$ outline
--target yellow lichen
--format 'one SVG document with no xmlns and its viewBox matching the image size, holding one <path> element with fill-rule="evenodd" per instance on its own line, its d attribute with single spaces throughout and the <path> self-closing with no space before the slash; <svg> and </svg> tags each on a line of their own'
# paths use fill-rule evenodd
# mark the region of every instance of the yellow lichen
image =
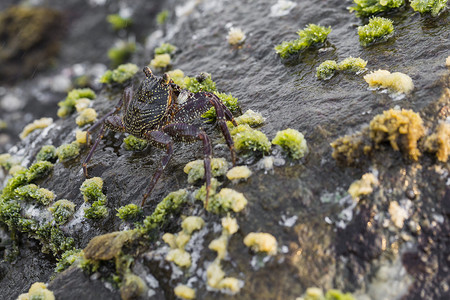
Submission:
<svg viewBox="0 0 450 300">
<path fill-rule="evenodd" d="M 127 271 L 123 278 L 122 283 L 120 287 L 120 291 L 121 299 L 124 300 L 128 300 L 137 299 L 144 295 L 148 288 L 145 282 L 138 276 L 134 274 L 130 271 Z"/>
<path fill-rule="evenodd" d="M 229 180 L 236 181 L 243 179 L 245 180 L 246 179 L 250 177 L 252 173 L 250 169 L 246 166 L 236 166 L 228 171 L 226 175 Z"/>
<path fill-rule="evenodd" d="M 258 252 L 265 252 L 269 255 L 275 255 L 277 252 L 277 242 L 274 236 L 268 233 L 256 233 L 252 232 L 247 235 L 244 239 L 244 244 L 248 247 L 250 247 L 253 251 Z"/>
<path fill-rule="evenodd" d="M 86 144 L 87 142 L 87 131 L 76 130 L 76 142 L 80 144 Z"/>
<path fill-rule="evenodd" d="M 9 170 L 8 174 L 13 175 L 20 171 L 26 170 L 26 168 L 20 165 L 13 165 Z"/>
<path fill-rule="evenodd" d="M 189 216 L 184 219 L 181 225 L 185 232 L 189 234 L 189 235 L 193 233 L 192 232 L 196 230 L 200 230 L 204 225 L 205 224 L 204 220 L 200 217 L 194 216 Z"/>
<path fill-rule="evenodd" d="M 356 181 L 351 184 L 348 190 L 348 192 L 352 197 L 355 200 L 360 199 L 358 198 L 362 195 L 367 195 L 373 192 L 373 187 L 378 185 L 379 183 L 377 178 L 371 173 L 367 173 L 363 175 L 361 179 Z"/>
<path fill-rule="evenodd" d="M 29 290 L 28 293 L 22 294 L 16 299 L 19 300 L 30 300 L 34 299 L 47 300 L 55 300 L 55 297 L 52 291 L 48 290 L 46 284 L 45 284 L 41 282 L 37 282 L 33 284 L 32 285 Z"/>
<path fill-rule="evenodd" d="M 37 120 L 36 120 L 29 124 L 25 126 L 23 130 L 20 134 L 19 136 L 22 140 L 23 139 L 36 129 L 40 129 L 45 128 L 52 124 L 53 120 L 52 118 L 42 118 Z"/>
<path fill-rule="evenodd" d="M 237 220 L 228 216 L 223 218 L 222 218 L 221 222 L 222 224 L 223 230 L 225 230 L 228 235 L 232 235 L 232 234 L 236 233 L 239 228 L 238 223 L 237 225 Z"/>
<path fill-rule="evenodd" d="M 407 75 L 399 72 L 390 73 L 389 71 L 385 70 L 378 70 L 364 76 L 365 81 L 368 83 L 370 87 L 378 87 L 387 88 L 400 93 L 405 93 L 405 94 L 409 93 L 414 89 L 414 85 L 411 78 Z"/>
<path fill-rule="evenodd" d="M 78 117 L 77 115 L 76 121 L 75 119 L 77 125 L 80 126 L 80 127 L 90 123 L 94 122 L 97 117 L 97 112 L 92 108 L 86 108 L 81 111 L 81 112 Z"/>
<path fill-rule="evenodd" d="M 175 286 L 174 292 L 177 297 L 188 300 L 195 299 L 196 295 L 196 294 L 195 290 L 191 288 L 186 285 L 181 284 L 176 287 Z"/>
<path fill-rule="evenodd" d="M 219 283 L 225 276 L 225 272 L 222 270 L 219 259 L 216 259 L 208 266 L 207 271 L 207 282 L 210 287 L 215 288 L 219 288 Z"/>
<path fill-rule="evenodd" d="M 397 151 L 401 150 L 405 154 L 409 155 L 413 160 L 417 160 L 421 154 L 417 146 L 418 140 L 424 135 L 425 131 L 421 117 L 416 113 L 411 110 L 406 110 L 402 109 L 402 111 L 390 109 L 392 110 L 385 111 L 381 114 L 374 117 L 370 123 L 370 137 L 377 145 L 383 142 L 389 141 L 393 149 Z"/>
<path fill-rule="evenodd" d="M 217 252 L 217 257 L 222 260 L 223 259 L 226 257 L 227 253 L 228 237 L 225 235 L 221 235 L 220 237 L 211 241 L 208 247 L 212 250 Z"/>
<path fill-rule="evenodd" d="M 446 59 L 446 65 L 449 69 L 450 67 L 450 57 L 449 55 Z"/>
<path fill-rule="evenodd" d="M 434 153 L 435 152 L 438 160 L 443 162 L 447 162 L 450 152 L 450 123 L 442 123 L 437 126 L 436 132 L 427 137 L 424 144 L 426 151 Z"/>
<path fill-rule="evenodd" d="M 243 194 L 231 189 L 227 188 L 223 188 L 217 195 L 217 200 L 223 208 L 228 208 L 234 211 L 235 212 L 239 212 L 243 210 L 245 208 L 247 204 L 247 200 L 244 196 Z"/>
<path fill-rule="evenodd" d="M 177 249 L 171 249 L 166 256 L 165 260 L 173 262 L 177 265 L 181 267 L 189 267 L 191 264 L 191 258 L 190 254 L 183 249 L 175 248 Z"/>
<path fill-rule="evenodd" d="M 239 125 L 243 124 L 247 124 L 252 127 L 259 126 L 263 124 L 265 120 L 261 113 L 256 112 L 250 109 L 243 114 L 235 119 L 236 123 Z"/>
<path fill-rule="evenodd" d="M 75 105 L 76 111 L 80 113 L 81 112 L 85 109 L 89 107 L 91 102 L 92 101 L 88 98 L 80 98 L 82 99 L 77 99 L 75 103 L 76 103 Z"/>
<path fill-rule="evenodd" d="M 153 69 L 161 68 L 165 68 L 170 65 L 171 61 L 171 58 L 169 54 L 166 53 L 164 54 L 155 55 L 154 59 L 152 59 L 149 66 Z"/>
</svg>

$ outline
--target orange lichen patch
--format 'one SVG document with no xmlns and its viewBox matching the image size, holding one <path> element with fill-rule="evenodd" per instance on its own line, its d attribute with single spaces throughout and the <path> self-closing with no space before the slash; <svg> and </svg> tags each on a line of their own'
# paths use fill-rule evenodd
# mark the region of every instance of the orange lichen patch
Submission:
<svg viewBox="0 0 450 300">
<path fill-rule="evenodd" d="M 442 123 L 437 126 L 436 132 L 427 137 L 424 144 L 424 147 L 426 151 L 434 153 L 435 151 L 438 160 L 443 162 L 447 162 L 450 152 L 450 124 L 446 123 Z"/>
<path fill-rule="evenodd" d="M 417 142 L 425 134 L 425 129 L 423 125 L 423 121 L 419 115 L 411 110 L 396 110 L 390 109 L 382 114 L 375 116 L 370 123 L 370 137 L 376 145 L 384 142 L 389 141 L 394 150 L 401 151 L 409 156 L 412 160 L 418 160 L 418 158 L 421 154 L 417 146 Z"/>
</svg>

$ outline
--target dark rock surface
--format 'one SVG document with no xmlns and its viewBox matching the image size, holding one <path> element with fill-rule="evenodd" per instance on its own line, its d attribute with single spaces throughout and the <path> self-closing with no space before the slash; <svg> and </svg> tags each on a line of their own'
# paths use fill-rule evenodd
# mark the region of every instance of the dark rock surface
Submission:
<svg viewBox="0 0 450 300">
<path fill-rule="evenodd" d="M 449 88 L 449 70 L 445 67 L 450 31 L 448 10 L 436 18 L 415 13 L 409 6 L 384 14 L 394 21 L 395 35 L 386 42 L 365 48 L 359 45 L 356 29 L 363 23 L 346 9 L 352 1 L 300 0 L 287 16 L 270 17 L 270 8 L 277 1 L 205 1 L 171 19 L 164 31 L 155 25 L 155 15 L 170 4 L 157 1 L 121 1 L 132 9 L 134 24 L 130 31 L 137 38 L 138 50 L 131 60 L 140 66 L 147 65 L 153 56 L 153 48 L 164 41 L 176 45 L 179 50 L 173 58 L 172 69 L 181 68 L 189 77 L 204 72 L 211 73 L 219 91 L 230 93 L 239 99 L 242 111 L 252 109 L 261 113 L 267 119 L 261 129 L 271 140 L 280 129 L 293 128 L 304 133 L 311 153 L 301 161 L 286 159 L 286 163 L 267 173 L 257 168 L 258 157 L 239 157 L 238 164 L 247 164 L 254 172 L 247 182 L 235 184 L 223 179 L 223 187 L 230 187 L 244 194 L 249 203 L 245 211 L 235 215 L 240 228 L 229 242 L 229 259 L 222 262 L 225 273 L 246 282 L 236 299 L 296 299 L 309 287 L 336 288 L 353 293 L 360 299 L 447 299 L 450 294 L 449 281 L 450 218 L 449 163 L 438 162 L 433 155 L 424 153 L 418 162 L 410 161 L 386 144 L 356 167 L 338 165 L 331 156 L 332 149 L 329 144 L 338 137 L 360 130 L 376 115 L 395 107 L 411 109 L 420 114 L 428 128 L 432 128 L 440 121 L 448 121 L 450 100 L 443 92 Z M 5 133 L 8 141 L 0 144 L 11 153 L 22 157 L 24 166 L 28 167 L 41 147 L 47 144 L 60 145 L 75 140 L 75 115 L 59 120 L 44 134 L 38 130 L 12 148 L 17 133 L 33 118 L 56 115 L 56 102 L 64 98 L 64 92 L 55 92 L 39 83 L 43 77 L 55 78 L 76 63 L 85 63 L 84 71 L 96 63 L 107 64 L 106 52 L 117 38 L 105 21 L 106 15 L 120 9 L 117 4 L 93 5 L 91 1 L 50 1 L 53 8 L 60 10 L 67 23 L 67 35 L 61 42 L 60 60 L 56 68 L 0 90 L 0 105 L 7 95 L 19 95 L 20 105 L 10 111 L 1 110 L 0 117 L 12 126 Z M 130 203 L 138 204 L 161 159 L 162 151 L 151 147 L 141 152 L 126 151 L 122 145 L 123 134 L 107 133 L 89 164 L 89 174 L 103 178 L 109 217 L 99 221 L 83 220 L 61 229 L 75 239 L 76 247 L 82 249 L 97 235 L 119 230 L 125 227 L 115 215 L 115 209 Z M 197 237 L 190 249 L 198 258 L 197 267 L 183 272 L 164 260 L 162 233 L 179 231 L 181 219 L 178 215 L 165 223 L 152 243 L 145 244 L 142 251 L 131 251 L 136 257 L 130 269 L 146 282 L 151 291 L 144 299 L 174 299 L 173 289 L 177 284 L 189 281 L 196 290 L 198 299 L 222 299 L 231 297 L 207 288 L 205 270 L 216 254 L 207 248 L 210 241 L 220 236 L 220 216 L 204 212 L 200 201 L 184 206 L 180 215 L 201 215 L 207 223 L 205 232 Z M 15 264 L 3 261 L 0 266 L 0 295 L 7 299 L 14 299 L 36 281 L 48 282 L 55 266 L 55 257 L 40 253 L 39 242 L 24 235 L 20 238 L 20 256 Z M 370 90 L 361 75 L 341 73 L 326 81 L 316 80 L 315 68 L 326 59 L 342 60 L 349 56 L 360 57 L 368 61 L 368 70 L 384 69 L 408 74 L 416 85 L 413 93 L 404 97 L 396 97 L 378 90 Z M 49 287 L 58 299 L 119 299 L 120 292 L 107 279 L 115 267 L 107 264 L 94 275 L 84 274 L 78 269 L 69 269 L 50 282 Z M 190 188 L 182 168 L 189 161 L 202 158 L 201 144 L 175 145 L 175 154 L 144 208 L 145 215 L 151 214 L 158 202 L 170 192 L 182 188 Z M 80 156 L 65 163 L 56 163 L 52 173 L 38 184 L 55 192 L 57 199 L 71 199 L 82 211 L 83 199 L 78 189 L 84 180 L 80 164 L 89 151 L 84 147 Z M 295 32 L 310 23 L 332 26 L 332 30 L 324 47 L 307 51 L 286 61 L 281 60 L 272 48 L 282 41 L 296 38 Z M 278 240 L 279 254 L 271 259 L 250 252 L 241 241 L 248 233 L 260 231 L 272 233 Z M 376 173 L 381 185 L 355 205 L 346 191 L 351 183 L 370 171 Z M 94 106 L 101 117 L 121 99 L 122 87 L 100 88 Z M 409 217 L 402 228 L 395 227 L 389 212 L 390 202 L 406 203 Z M 203 124 L 214 144 L 215 156 L 229 158 L 229 152 L 213 124 Z M 236 48 L 227 44 L 226 37 L 230 24 L 243 29 L 247 37 L 242 47 Z M 144 74 L 138 73 L 133 80 L 135 87 Z M 273 148 L 275 157 L 282 158 L 279 148 Z M 0 255 L 8 249 L 1 242 Z"/>
</svg>

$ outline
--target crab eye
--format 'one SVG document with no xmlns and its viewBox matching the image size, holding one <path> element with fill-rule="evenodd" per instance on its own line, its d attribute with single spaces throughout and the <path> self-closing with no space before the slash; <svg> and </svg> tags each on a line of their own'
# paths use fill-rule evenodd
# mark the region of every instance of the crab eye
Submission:
<svg viewBox="0 0 450 300">
<path fill-rule="evenodd" d="M 163 78 L 163 82 L 167 85 L 170 81 L 170 76 L 166 73 L 164 73 Z"/>
<path fill-rule="evenodd" d="M 152 76 L 152 72 L 150 68 L 146 66 L 145 68 L 144 66 L 143 72 L 145 73 L 146 77 L 150 77 Z"/>
</svg>

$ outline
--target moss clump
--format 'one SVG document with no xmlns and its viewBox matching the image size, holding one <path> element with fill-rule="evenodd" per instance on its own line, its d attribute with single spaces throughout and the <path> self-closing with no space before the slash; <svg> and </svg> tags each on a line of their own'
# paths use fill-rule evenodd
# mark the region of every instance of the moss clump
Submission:
<svg viewBox="0 0 450 300">
<path fill-rule="evenodd" d="M 387 40 L 394 31 L 394 28 L 392 20 L 386 18 L 378 17 L 374 17 L 370 19 L 368 24 L 363 26 L 358 26 L 358 32 L 360 44 L 363 46 L 368 46 L 375 43 L 379 42 L 383 42 Z"/>
<path fill-rule="evenodd" d="M 56 149 L 56 154 L 61 162 L 64 162 L 72 159 L 78 156 L 80 152 L 80 147 L 78 142 L 73 142 L 69 144 L 64 144 L 60 146 Z"/>
<path fill-rule="evenodd" d="M 354 0 L 355 6 L 349 7 L 350 12 L 355 12 L 356 16 L 361 17 L 366 17 L 382 12 L 388 11 L 392 9 L 397 8 L 405 4 L 405 0 Z"/>
<path fill-rule="evenodd" d="M 0 167 L 5 168 L 7 170 L 9 170 L 12 166 L 13 164 L 12 157 L 11 155 L 7 153 L 2 153 L 4 154 L 0 154 Z"/>
<path fill-rule="evenodd" d="M 269 255 L 275 255 L 277 252 L 277 242 L 274 236 L 268 233 L 258 233 L 250 232 L 244 239 L 244 244 L 251 249 L 256 252 L 265 252 Z"/>
<path fill-rule="evenodd" d="M 341 137 L 337 139 L 333 142 L 331 144 L 334 150 L 332 154 L 332 157 L 339 162 L 343 163 L 347 165 L 357 165 L 360 163 L 364 156 L 369 154 L 372 149 L 371 142 L 368 136 L 369 135 L 367 129 L 363 133 L 359 132 L 352 135 L 348 135 Z"/>
<path fill-rule="evenodd" d="M 143 214 L 143 210 L 135 204 L 130 204 L 121 207 L 116 211 L 119 212 L 115 215 L 117 216 L 124 221 L 128 221 L 135 220 L 141 215 Z"/>
<path fill-rule="evenodd" d="M 149 65 L 151 68 L 156 69 L 160 68 L 161 69 L 168 67 L 171 63 L 171 58 L 169 54 L 165 53 L 166 54 L 161 54 L 155 55 L 155 56 L 151 61 Z"/>
<path fill-rule="evenodd" d="M 33 284 L 32 285 L 29 290 L 28 293 L 21 294 L 17 299 L 18 300 L 55 300 L 55 297 L 52 291 L 48 290 L 46 284 L 41 282 L 37 282 Z"/>
<path fill-rule="evenodd" d="M 309 287 L 302 296 L 297 299 L 300 300 L 355 300 L 355 299 L 352 294 L 348 293 L 344 293 L 339 290 L 333 289 L 328 290 L 325 295 L 325 297 L 321 289 L 316 287 Z"/>
<path fill-rule="evenodd" d="M 75 111 L 75 107 L 78 99 L 86 98 L 91 99 L 91 100 L 96 98 L 96 94 L 95 93 L 92 89 L 88 88 L 85 88 L 81 89 L 74 89 L 69 92 L 65 100 L 58 103 L 59 108 L 57 114 L 60 117 L 65 117 Z"/>
<path fill-rule="evenodd" d="M 368 62 L 360 58 L 355 58 L 350 56 L 346 58 L 337 65 L 338 70 L 343 71 L 348 71 L 357 73 L 365 69 L 367 63 Z"/>
<path fill-rule="evenodd" d="M 159 25 L 163 25 L 167 20 L 169 15 L 169 11 L 168 10 L 164 10 L 160 12 L 159 12 L 156 17 L 157 22 Z"/>
<path fill-rule="evenodd" d="M 140 227 L 141 232 L 144 234 L 156 228 L 165 221 L 168 215 L 174 212 L 183 204 L 187 201 L 188 194 L 186 190 L 182 189 L 177 191 L 169 193 L 156 207 L 154 211 L 150 216 L 146 217 L 143 223 Z"/>
<path fill-rule="evenodd" d="M 82 109 L 81 113 L 77 116 L 75 121 L 78 126 L 81 127 L 87 124 L 93 123 L 96 120 L 97 116 L 97 112 L 92 108 L 87 108 L 83 110 Z"/>
<path fill-rule="evenodd" d="M 107 70 L 102 76 L 99 81 L 102 83 L 105 83 L 110 84 L 115 82 L 121 84 L 125 82 L 131 78 L 138 72 L 139 68 L 137 65 L 130 63 L 126 63 L 128 64 L 123 64 L 119 65 L 116 69 L 112 70 Z"/>
<path fill-rule="evenodd" d="M 106 198 L 102 199 L 100 199 L 92 203 L 91 207 L 84 209 L 84 217 L 90 219 L 99 219 L 107 217 L 109 213 L 106 204 Z"/>
<path fill-rule="evenodd" d="M 429 152 L 435 153 L 438 160 L 442 162 L 447 162 L 450 154 L 450 123 L 442 123 L 437 126 L 436 132 L 432 134 L 427 137 L 424 144 L 424 148 Z"/>
<path fill-rule="evenodd" d="M 129 151 L 141 151 L 145 149 L 148 145 L 148 141 L 136 137 L 132 135 L 128 135 L 127 137 L 123 139 L 124 144 L 124 148 Z"/>
<path fill-rule="evenodd" d="M 236 151 L 249 151 L 267 153 L 270 151 L 271 145 L 266 135 L 260 131 L 251 128 L 247 125 L 239 125 L 233 128 L 230 132 L 234 141 Z"/>
<path fill-rule="evenodd" d="M 109 49 L 107 54 L 113 66 L 116 67 L 123 63 L 130 58 L 132 54 L 136 51 L 136 44 L 133 42 L 127 42 L 121 41 L 113 47 Z"/>
<path fill-rule="evenodd" d="M 119 256 L 122 250 L 123 245 L 128 242 L 136 238 L 138 235 L 137 231 L 133 230 L 129 230 L 125 231 L 118 231 L 105 234 L 97 236 L 91 239 L 88 244 L 84 250 L 84 257 L 89 260 L 109 260 Z"/>
<path fill-rule="evenodd" d="M 120 289 L 121 299 L 126 300 L 138 299 L 139 298 L 144 295 L 144 294 L 148 288 L 144 280 L 143 280 L 138 276 L 134 274 L 130 271 L 127 271 L 123 276 L 122 283 L 121 281 Z"/>
<path fill-rule="evenodd" d="M 385 111 L 381 114 L 374 117 L 370 123 L 370 136 L 376 145 L 385 142 L 389 142 L 394 150 L 399 151 L 399 150 L 406 154 L 413 160 L 418 160 L 418 158 L 421 154 L 417 146 L 418 140 L 424 135 L 425 131 L 421 117 L 416 113 L 411 110 L 406 110 L 402 109 L 402 111 L 390 109 L 392 110 Z"/>
<path fill-rule="evenodd" d="M 53 164 L 49 162 L 45 161 L 41 161 L 33 164 L 26 172 L 26 179 L 29 183 L 30 182 L 48 175 L 53 168 Z"/>
<path fill-rule="evenodd" d="M 431 13 L 432 17 L 436 17 L 444 8 L 445 10 L 448 0 L 411 0 L 410 3 L 411 6 L 414 10 L 419 12 L 423 14 L 424 13 Z"/>
<path fill-rule="evenodd" d="M 186 174 L 188 174 L 188 183 L 192 184 L 193 183 L 204 178 L 205 171 L 204 168 L 204 160 L 196 160 L 188 163 L 183 169 Z M 228 165 L 227 161 L 223 158 L 212 158 L 211 161 L 211 173 L 213 177 L 217 177 L 225 175 L 228 169 Z"/>
<path fill-rule="evenodd" d="M 160 47 L 155 48 L 154 53 L 156 55 L 164 54 L 168 54 L 170 55 L 174 53 L 177 49 L 177 47 L 169 43 L 164 43 L 159 46 Z"/>
<path fill-rule="evenodd" d="M 313 24 L 309 24 L 304 29 L 297 32 L 300 38 L 287 42 L 285 41 L 275 47 L 276 53 L 280 55 L 281 58 L 286 58 L 293 54 L 297 53 L 310 47 L 314 45 L 324 43 L 328 35 L 331 31 L 331 27 L 325 27 L 318 25 Z"/>
<path fill-rule="evenodd" d="M 75 204 L 69 200 L 63 199 L 56 202 L 50 207 L 48 209 L 51 213 L 56 223 L 61 225 L 66 223 L 73 215 L 75 212 Z"/>
<path fill-rule="evenodd" d="M 323 62 L 316 68 L 316 77 L 323 80 L 327 80 L 331 78 L 335 73 L 338 68 L 336 61 L 332 60 L 327 60 Z"/>
<path fill-rule="evenodd" d="M 74 248 L 74 240 L 70 237 L 66 237 L 59 227 L 57 227 L 48 222 L 41 226 L 36 230 L 36 236 L 42 244 L 42 252 L 47 253 L 51 252 L 55 255 Z"/>
<path fill-rule="evenodd" d="M 111 14 L 107 16 L 107 21 L 115 31 L 119 31 L 120 30 L 125 29 L 131 26 L 133 22 L 131 18 L 127 18 L 123 17 L 118 14 Z"/>
<path fill-rule="evenodd" d="M 14 193 L 19 196 L 24 200 L 33 200 L 43 205 L 49 205 L 55 198 L 55 194 L 51 191 L 44 188 L 39 188 L 37 185 L 33 184 L 27 184 L 29 185 L 22 186 L 15 189 Z"/>
<path fill-rule="evenodd" d="M 308 153 L 308 147 L 305 139 L 302 133 L 294 129 L 287 128 L 289 129 L 277 132 L 276 137 L 272 140 L 272 144 L 278 145 L 294 159 L 300 159 Z"/>
<path fill-rule="evenodd" d="M 75 263 L 81 260 L 83 256 L 83 253 L 81 249 L 72 249 L 74 250 L 69 250 L 64 252 L 61 256 L 61 258 L 57 259 L 58 261 L 55 268 L 55 272 L 59 273 L 62 272 Z"/>
<path fill-rule="evenodd" d="M 263 124 L 265 120 L 261 113 L 256 112 L 250 109 L 243 114 L 235 119 L 235 120 L 238 125 L 245 124 L 246 124 L 252 127 L 256 127 L 261 125 Z"/>
<path fill-rule="evenodd" d="M 85 202 L 91 202 L 91 203 L 98 200 L 106 200 L 106 196 L 104 195 L 102 191 L 103 185 L 103 180 L 99 177 L 92 177 L 94 178 L 87 179 L 83 182 L 80 188 L 80 190 L 83 196 Z"/>
<path fill-rule="evenodd" d="M 414 85 L 412 80 L 408 75 L 398 72 L 391 73 L 386 70 L 378 70 L 364 76 L 365 81 L 369 84 L 370 87 L 380 87 L 389 89 L 394 92 L 409 94 L 414 88 Z"/>
<path fill-rule="evenodd" d="M 47 145 L 43 146 L 36 156 L 36 161 L 44 161 L 55 162 L 57 158 L 56 152 L 56 148 L 52 145 Z"/>
<path fill-rule="evenodd" d="M 25 137 L 29 135 L 32 132 L 37 129 L 42 129 L 47 127 L 53 123 L 53 119 L 51 118 L 42 118 L 37 120 L 36 120 L 29 124 L 25 126 L 25 127 L 19 136 L 21 139 L 25 139 Z"/>
</svg>

